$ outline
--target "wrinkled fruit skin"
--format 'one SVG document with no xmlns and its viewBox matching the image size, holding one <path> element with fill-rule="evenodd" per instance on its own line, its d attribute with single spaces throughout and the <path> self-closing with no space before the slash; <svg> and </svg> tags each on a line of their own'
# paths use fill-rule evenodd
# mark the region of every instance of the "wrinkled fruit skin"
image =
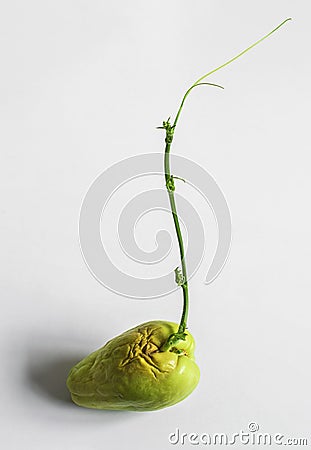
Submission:
<svg viewBox="0 0 311 450">
<path fill-rule="evenodd" d="M 187 331 L 186 340 L 178 342 L 173 349 L 164 352 L 159 350 L 171 334 L 177 332 L 179 326 L 175 323 L 162 321 L 150 321 L 137 326 L 108 341 L 103 347 L 92 353 L 73 367 L 68 375 L 67 386 L 71 394 L 72 399 L 77 405 L 89 408 L 108 410 L 120 410 L 151 411 L 171 406 L 185 399 L 195 388 L 199 382 L 200 372 L 194 360 L 194 353 L 195 343 L 191 334 Z"/>
</svg>

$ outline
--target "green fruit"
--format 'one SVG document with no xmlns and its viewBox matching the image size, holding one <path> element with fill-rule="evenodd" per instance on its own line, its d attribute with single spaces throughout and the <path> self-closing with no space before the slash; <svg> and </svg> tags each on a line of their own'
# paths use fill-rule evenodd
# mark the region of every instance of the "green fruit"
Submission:
<svg viewBox="0 0 311 450">
<path fill-rule="evenodd" d="M 179 326 L 175 323 L 162 321 L 151 321 L 137 326 L 108 341 L 105 345 L 85 358 L 72 368 L 68 376 L 67 385 L 73 401 L 80 406 L 98 409 L 148 411 L 164 408 L 175 404 L 186 398 L 195 388 L 199 381 L 200 374 L 199 369 L 194 360 L 194 353 L 195 343 L 191 334 L 187 331 L 185 340 L 181 340 L 167 351 L 160 350 L 170 335 L 177 332 Z"/>
</svg>

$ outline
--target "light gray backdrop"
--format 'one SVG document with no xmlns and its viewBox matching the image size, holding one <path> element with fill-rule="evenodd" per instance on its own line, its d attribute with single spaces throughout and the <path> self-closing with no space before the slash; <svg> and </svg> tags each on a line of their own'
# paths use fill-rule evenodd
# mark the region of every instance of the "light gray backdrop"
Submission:
<svg viewBox="0 0 311 450">
<path fill-rule="evenodd" d="M 265 0 L 250 2 L 245 0 L 227 1 L 88 1 L 84 0 L 20 1 L 1 2 L 0 20 L 1 196 L 0 214 L 1 312 L 1 446 L 7 450 L 104 449 L 169 449 L 168 435 L 178 427 L 182 432 L 235 433 L 254 420 L 263 432 L 282 433 L 287 437 L 310 437 L 310 212 L 310 74 L 311 8 L 308 1 Z M 229 261 L 216 281 L 207 287 L 203 282 L 217 242 L 217 232 L 212 214 L 196 194 L 180 182 L 177 188 L 196 206 L 207 229 L 205 260 L 191 281 L 191 302 L 189 326 L 197 341 L 196 358 L 201 369 L 201 381 L 193 395 L 174 407 L 153 413 L 113 413 L 81 409 L 70 403 L 64 383 L 69 366 L 117 334 L 143 321 L 158 319 L 179 321 L 181 303 L 179 291 L 164 298 L 148 300 L 131 300 L 104 289 L 89 273 L 79 249 L 78 224 L 81 203 L 94 178 L 116 162 L 136 154 L 163 151 L 163 132 L 154 128 L 175 111 L 186 88 L 202 74 L 225 61 L 291 15 L 294 20 L 258 48 L 208 80 L 225 86 L 225 91 L 198 87 L 189 98 L 177 129 L 172 151 L 201 165 L 214 177 L 228 201 L 233 221 L 233 240 Z M 155 230 L 149 224 L 164 223 L 172 231 L 170 218 L 152 218 L 138 233 L 138 243 L 146 252 L 154 249 Z M 126 195 L 114 198 L 107 223 L 113 236 L 115 216 L 123 208 Z M 119 266 L 135 275 L 135 265 L 122 258 Z M 138 183 L 131 188 L 134 195 L 141 187 Z M 166 269 L 175 266 L 172 259 Z M 111 258 L 117 257 L 112 247 Z"/>
</svg>

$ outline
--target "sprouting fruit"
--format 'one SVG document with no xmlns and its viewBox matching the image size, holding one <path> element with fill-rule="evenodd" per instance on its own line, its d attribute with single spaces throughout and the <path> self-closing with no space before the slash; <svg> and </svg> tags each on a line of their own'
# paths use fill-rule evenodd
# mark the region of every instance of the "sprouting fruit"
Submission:
<svg viewBox="0 0 311 450">
<path fill-rule="evenodd" d="M 194 359 L 194 352 L 195 344 L 192 336 L 188 331 L 185 340 L 181 340 L 168 351 L 160 349 L 166 342 L 170 335 L 177 332 L 179 326 L 175 323 L 162 321 L 152 321 L 137 326 L 108 341 L 103 347 L 90 354 L 71 369 L 67 381 L 67 385 L 71 393 L 72 399 L 78 406 L 99 409 L 149 411 L 171 406 L 184 399 L 193 391 L 199 382 L 200 374 L 199 369 Z"/>
<path fill-rule="evenodd" d="M 189 302 L 188 283 L 183 242 L 175 200 L 175 180 L 184 179 L 172 175 L 170 169 L 170 150 L 177 124 L 186 99 L 193 88 L 202 85 L 221 86 L 211 83 L 201 82 L 206 78 L 234 61 L 271 35 L 290 19 L 286 19 L 272 31 L 228 61 L 199 78 L 185 93 L 173 122 L 164 121 L 161 127 L 166 132 L 165 139 L 164 168 L 165 181 L 180 252 L 180 260 L 181 268 L 177 267 L 175 271 L 175 282 L 181 287 L 183 294 L 183 307 L 180 324 L 158 320 L 141 324 L 108 341 L 103 347 L 92 353 L 74 366 L 68 375 L 67 384 L 73 401 L 80 406 L 99 409 L 145 411 L 158 410 L 175 404 L 186 398 L 195 388 L 199 382 L 200 374 L 199 369 L 194 360 L 194 352 L 195 342 L 187 327 Z"/>
</svg>

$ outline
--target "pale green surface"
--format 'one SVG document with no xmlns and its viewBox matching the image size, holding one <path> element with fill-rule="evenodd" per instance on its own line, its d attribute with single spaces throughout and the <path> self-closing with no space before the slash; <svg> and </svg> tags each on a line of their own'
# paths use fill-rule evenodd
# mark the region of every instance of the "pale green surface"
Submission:
<svg viewBox="0 0 311 450">
<path fill-rule="evenodd" d="M 108 341 L 104 346 L 86 357 L 72 368 L 67 379 L 67 385 L 71 393 L 72 399 L 77 405 L 91 408 L 102 409 L 148 411 L 167 407 L 179 402 L 188 396 L 195 388 L 199 382 L 200 374 L 199 369 L 194 360 L 194 352 L 195 344 L 192 335 L 187 331 L 186 341 L 180 341 L 175 347 L 180 353 L 173 351 L 158 351 L 171 334 L 177 331 L 178 327 L 176 323 L 161 321 L 150 321 L 137 326 Z"/>
</svg>

